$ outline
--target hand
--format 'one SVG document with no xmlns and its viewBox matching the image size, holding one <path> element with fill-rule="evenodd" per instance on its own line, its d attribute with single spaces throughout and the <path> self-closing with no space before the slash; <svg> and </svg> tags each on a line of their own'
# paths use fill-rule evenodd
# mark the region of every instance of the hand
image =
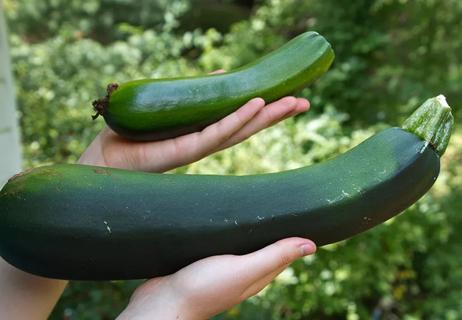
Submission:
<svg viewBox="0 0 462 320">
<path fill-rule="evenodd" d="M 291 238 L 279 241 L 260 250 L 243 256 L 226 255 L 210 257 L 196 262 L 171 275 L 152 279 L 137 288 L 132 297 L 129 304 L 117 320 L 138 319 L 159 319 L 168 320 L 172 319 L 199 320 L 207 319 L 258 293 L 297 258 L 314 253 L 316 249 L 315 244 L 308 240 L 300 238 Z"/>
<path fill-rule="evenodd" d="M 194 162 L 213 153 L 232 146 L 246 139 L 252 135 L 280 121 L 309 109 L 309 102 L 305 99 L 290 97 L 286 97 L 265 106 L 264 99 L 256 98 L 251 100 L 235 112 L 199 132 L 193 133 L 167 140 L 151 142 L 133 142 L 120 137 L 110 129 L 106 128 L 99 134 L 80 158 L 79 163 L 128 169 L 133 170 L 155 172 L 162 172 Z"/>
</svg>

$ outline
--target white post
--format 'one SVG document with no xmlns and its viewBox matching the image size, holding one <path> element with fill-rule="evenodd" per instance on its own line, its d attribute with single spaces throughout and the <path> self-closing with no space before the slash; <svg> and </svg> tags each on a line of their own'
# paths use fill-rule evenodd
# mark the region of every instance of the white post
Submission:
<svg viewBox="0 0 462 320">
<path fill-rule="evenodd" d="M 8 43 L 6 25 L 3 14 L 2 0 L 0 3 L 0 189 L 8 178 L 21 170 L 21 147 L 15 105 L 15 99 L 14 84 L 11 71 L 11 65 L 8 48 Z"/>
</svg>

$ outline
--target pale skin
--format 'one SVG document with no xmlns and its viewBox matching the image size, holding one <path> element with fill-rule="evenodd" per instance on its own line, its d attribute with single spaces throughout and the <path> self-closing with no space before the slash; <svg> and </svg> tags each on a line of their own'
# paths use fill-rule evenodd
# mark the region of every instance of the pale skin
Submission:
<svg viewBox="0 0 462 320">
<path fill-rule="evenodd" d="M 210 257 L 196 262 L 171 275 L 148 280 L 135 290 L 126 309 L 119 315 L 118 320 L 133 319 L 183 319 L 187 320 L 206 319 L 226 310 L 259 292 L 296 259 L 316 252 L 316 246 L 311 240 L 299 238 L 288 238 L 277 242 L 258 251 L 243 256 L 227 255 Z M 239 143 L 254 134 L 282 120 L 308 110 L 309 104 L 308 100 L 292 97 L 286 97 L 265 106 L 263 99 L 257 98 L 251 100 L 235 112 L 199 132 L 164 141 L 140 143 L 124 140 L 106 127 L 95 139 L 81 157 L 79 163 L 83 164 L 113 167 L 150 172 L 162 172 L 191 163 L 211 154 Z M 0 319 L 46 319 L 65 288 L 67 281 L 42 278 L 20 271 L 0 259 Z"/>
</svg>

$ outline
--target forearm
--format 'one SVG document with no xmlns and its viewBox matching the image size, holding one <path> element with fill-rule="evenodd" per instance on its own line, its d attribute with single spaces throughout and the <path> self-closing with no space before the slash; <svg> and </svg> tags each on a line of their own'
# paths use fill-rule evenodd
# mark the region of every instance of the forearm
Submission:
<svg viewBox="0 0 462 320">
<path fill-rule="evenodd" d="M 63 291 L 68 281 L 43 278 L 22 271 L 13 267 L 0 258 L 0 319 L 28 320 L 43 319 L 47 319 Z"/>
</svg>

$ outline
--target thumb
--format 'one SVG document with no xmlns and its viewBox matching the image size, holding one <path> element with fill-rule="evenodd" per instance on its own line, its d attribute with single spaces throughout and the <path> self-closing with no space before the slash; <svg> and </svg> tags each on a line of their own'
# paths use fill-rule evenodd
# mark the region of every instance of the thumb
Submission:
<svg viewBox="0 0 462 320">
<path fill-rule="evenodd" d="M 316 250 L 316 246 L 315 243 L 307 239 L 294 237 L 278 241 L 258 251 L 238 257 L 243 261 L 240 265 L 244 266 L 246 276 L 249 281 L 254 281 L 287 266 L 297 259 L 307 255 L 313 254 Z"/>
</svg>

